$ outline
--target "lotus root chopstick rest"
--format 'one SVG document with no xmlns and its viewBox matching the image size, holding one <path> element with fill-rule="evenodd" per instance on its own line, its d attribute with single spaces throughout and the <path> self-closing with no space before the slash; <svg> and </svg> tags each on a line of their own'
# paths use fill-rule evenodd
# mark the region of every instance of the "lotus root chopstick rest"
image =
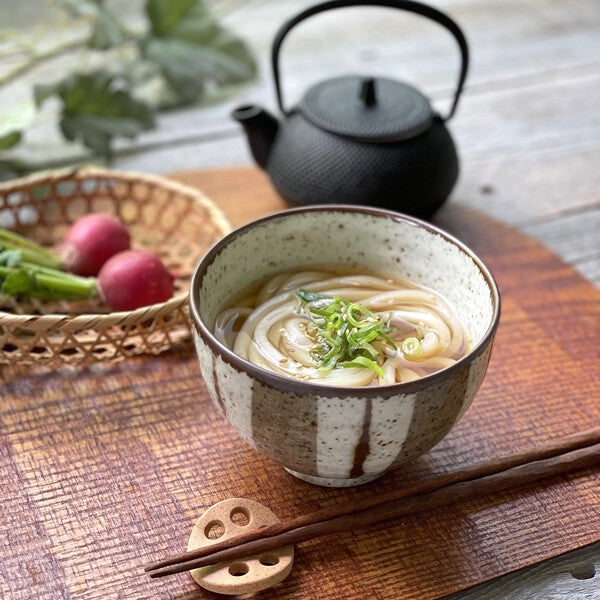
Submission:
<svg viewBox="0 0 600 600">
<path fill-rule="evenodd" d="M 292 569 L 294 554 L 294 545 L 287 546 L 245 558 L 199 568 L 191 571 L 191 575 L 200 586 L 212 592 L 229 595 L 252 594 L 280 583 L 288 576 Z M 196 522 L 192 530 L 187 547 L 188 551 L 212 545 L 237 535 L 279 522 L 278 516 L 260 503 L 245 498 L 230 498 L 217 503 L 206 510 Z"/>
</svg>

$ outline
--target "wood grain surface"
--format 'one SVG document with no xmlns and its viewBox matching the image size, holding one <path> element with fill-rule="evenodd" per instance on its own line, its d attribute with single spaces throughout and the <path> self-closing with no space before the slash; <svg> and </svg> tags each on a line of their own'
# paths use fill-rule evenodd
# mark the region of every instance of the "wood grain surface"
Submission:
<svg viewBox="0 0 600 600">
<path fill-rule="evenodd" d="M 598 425 L 600 414 L 600 376 L 599 371 L 600 293 L 537 242 L 471 209 L 450 202 L 436 220 L 472 246 L 490 266 L 503 292 L 503 314 L 488 375 L 471 408 L 443 441 L 423 458 L 364 487 L 347 490 L 321 489 L 296 480 L 241 441 L 209 401 L 190 345 L 157 357 L 133 359 L 114 367 L 16 376 L 4 370 L 0 406 L 0 597 L 9 599 L 106 598 L 191 600 L 218 597 L 197 589 L 187 573 L 153 582 L 143 572 L 144 563 L 184 549 L 193 523 L 206 507 L 229 496 L 249 497 L 266 505 L 282 518 L 368 496 L 465 465 L 535 446 L 541 441 Z M 486 497 L 327 540 L 300 545 L 292 574 L 279 587 L 261 594 L 260 598 L 297 599 L 436 599 L 598 540 L 600 528 L 600 480 L 597 472 L 579 472 L 518 491 Z M 252 168 L 181 174 L 176 179 L 197 186 L 215 199 L 236 225 L 283 206 L 262 174 Z"/>
</svg>

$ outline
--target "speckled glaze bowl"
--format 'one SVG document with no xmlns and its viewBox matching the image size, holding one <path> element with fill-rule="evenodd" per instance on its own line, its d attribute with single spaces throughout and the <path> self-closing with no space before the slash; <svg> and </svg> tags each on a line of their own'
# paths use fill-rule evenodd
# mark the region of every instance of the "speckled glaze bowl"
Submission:
<svg viewBox="0 0 600 600">
<path fill-rule="evenodd" d="M 392 212 L 365 207 L 334 205 L 294 209 L 265 217 L 235 230 L 215 245 L 199 263 L 192 280 L 190 299 L 196 347 L 202 374 L 212 399 L 241 436 L 299 478 L 318 485 L 341 487 L 363 484 L 402 463 L 420 456 L 440 441 L 471 403 L 485 375 L 499 318 L 500 304 L 498 288 L 487 268 L 473 252 L 451 236 L 429 224 Z M 354 388 L 327 387 L 280 376 L 243 360 L 216 340 L 212 332 L 216 316 L 234 293 L 267 276 L 291 269 L 309 266 L 333 265 L 364 268 L 407 277 L 436 290 L 454 305 L 472 340 L 472 351 L 453 365 L 419 380 L 387 386 Z"/>
</svg>

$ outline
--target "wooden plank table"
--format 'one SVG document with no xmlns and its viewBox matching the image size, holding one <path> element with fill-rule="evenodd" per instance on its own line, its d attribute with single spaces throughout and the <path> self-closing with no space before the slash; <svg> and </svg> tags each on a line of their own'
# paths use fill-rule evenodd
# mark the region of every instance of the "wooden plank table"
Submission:
<svg viewBox="0 0 600 600">
<path fill-rule="evenodd" d="M 600 5 L 596 0 L 573 0 L 567 3 L 550 0 L 436 0 L 431 3 L 451 13 L 465 29 L 474 57 L 462 105 L 451 126 L 462 156 L 462 175 L 452 199 L 479 209 L 535 237 L 600 286 L 600 195 L 600 170 L 594 168 L 600 158 Z M 381 9 L 354 9 L 347 15 L 323 16 L 291 35 L 284 59 L 287 95 L 293 101 L 313 81 L 344 72 L 378 73 L 411 81 L 428 93 L 440 108 L 447 105 L 457 61 L 452 41 L 434 26 L 412 17 L 392 17 Z M 310 0 L 258 0 L 236 4 L 225 20 L 247 38 L 260 60 L 263 71 L 257 82 L 221 104 L 171 112 L 160 117 L 158 129 L 118 148 L 114 167 L 152 172 L 166 172 L 181 169 L 250 164 L 251 160 L 237 126 L 228 117 L 229 110 L 239 102 L 258 101 L 273 109 L 274 103 L 268 66 L 268 50 L 274 31 L 286 17 L 308 4 Z M 576 579 L 569 574 L 574 568 L 579 577 L 590 577 L 595 563 L 600 570 L 599 546 L 500 581 L 461 597 L 490 599 L 547 597 L 583 600 L 600 595 L 600 578 Z M 44 18 L 40 45 L 51 45 L 60 33 L 56 15 L 43 0 L 16 3 L 0 0 L 4 25 L 15 25 L 27 34 Z M 79 160 L 86 155 L 79 146 L 63 144 L 51 120 L 39 122 L 16 155 Z M 81 64 L 81 56 L 47 63 L 10 88 L 0 90 L 0 106 L 7 106 L 29 93 L 31 83 L 46 83 L 63 75 L 65 65 Z M 126 0 L 113 0 L 112 4 L 124 14 L 131 10 Z"/>
</svg>

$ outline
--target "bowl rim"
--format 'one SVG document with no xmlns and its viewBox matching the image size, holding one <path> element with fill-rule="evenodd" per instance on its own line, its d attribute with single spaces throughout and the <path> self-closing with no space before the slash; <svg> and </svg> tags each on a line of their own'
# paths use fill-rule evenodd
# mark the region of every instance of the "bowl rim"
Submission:
<svg viewBox="0 0 600 600">
<path fill-rule="evenodd" d="M 328 397 L 347 397 L 351 396 L 388 398 L 394 396 L 413 393 L 443 380 L 464 368 L 487 349 L 489 343 L 494 336 L 499 323 L 501 308 L 501 299 L 497 283 L 486 265 L 473 250 L 443 229 L 414 217 L 390 210 L 360 205 L 334 204 L 322 204 L 282 210 L 251 221 L 231 231 L 212 246 L 195 267 L 190 284 L 189 299 L 192 322 L 196 331 L 203 339 L 213 352 L 236 369 L 247 373 L 260 382 L 275 389 L 293 391 L 300 396 L 313 395 Z M 369 387 L 345 387 L 324 385 L 303 381 L 277 374 L 252 363 L 236 354 L 217 339 L 200 316 L 197 298 L 197 294 L 207 271 L 228 244 L 247 231 L 270 221 L 292 217 L 299 214 L 316 212 L 348 212 L 372 215 L 423 228 L 430 232 L 438 235 L 458 247 L 460 251 L 469 256 L 484 278 L 490 291 L 493 312 L 489 326 L 476 346 L 452 365 L 413 381 Z"/>
</svg>

